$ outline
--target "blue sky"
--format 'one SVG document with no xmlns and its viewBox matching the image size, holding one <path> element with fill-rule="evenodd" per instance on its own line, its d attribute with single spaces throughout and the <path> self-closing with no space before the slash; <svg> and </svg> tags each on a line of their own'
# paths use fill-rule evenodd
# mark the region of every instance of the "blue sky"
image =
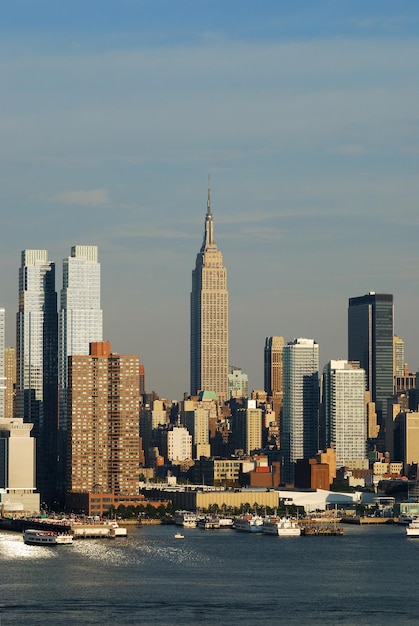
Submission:
<svg viewBox="0 0 419 626">
<path fill-rule="evenodd" d="M 189 390 L 189 300 L 191 273 L 203 236 L 208 173 L 211 180 L 215 235 L 227 268 L 230 300 L 230 363 L 249 373 L 251 389 L 263 387 L 263 340 L 270 335 L 314 337 L 319 343 L 321 367 L 331 358 L 346 358 L 347 298 L 373 290 L 395 294 L 395 331 L 406 341 L 406 357 L 412 371 L 419 367 L 418 311 L 419 7 L 417 1 L 222 2 L 112 1 L 35 2 L 18 1 L 3 4 L 0 26 L 0 171 L 2 215 L 0 304 L 6 307 L 8 344 L 14 344 L 18 265 L 22 248 L 46 248 L 57 265 L 57 289 L 61 287 L 61 261 L 75 243 L 98 244 L 101 259 L 105 334 L 117 352 L 139 354 L 146 368 L 146 387 L 172 399 Z"/>
</svg>

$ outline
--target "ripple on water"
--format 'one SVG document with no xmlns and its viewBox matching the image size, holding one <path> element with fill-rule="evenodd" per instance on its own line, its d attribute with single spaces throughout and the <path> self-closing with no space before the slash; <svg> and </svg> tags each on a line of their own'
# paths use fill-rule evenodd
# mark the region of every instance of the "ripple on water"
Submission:
<svg viewBox="0 0 419 626">
<path fill-rule="evenodd" d="M 140 543 L 128 540 L 122 539 L 118 545 L 109 540 L 100 539 L 98 540 L 78 540 L 73 543 L 73 550 L 90 559 L 114 566 L 139 565 L 143 564 L 151 558 L 157 560 L 166 561 L 177 564 L 184 564 L 184 563 L 201 565 L 205 561 L 210 560 L 192 549 L 188 549 L 182 546 L 172 546 L 164 543 L 150 542 Z"/>
<path fill-rule="evenodd" d="M 29 559 L 33 560 L 40 559 L 47 559 L 56 558 L 56 553 L 55 548 L 42 546 L 31 546 L 24 544 L 22 536 L 18 534 L 10 532 L 11 533 L 0 533 L 0 545 L 3 558 L 8 560 L 23 559 Z"/>
</svg>

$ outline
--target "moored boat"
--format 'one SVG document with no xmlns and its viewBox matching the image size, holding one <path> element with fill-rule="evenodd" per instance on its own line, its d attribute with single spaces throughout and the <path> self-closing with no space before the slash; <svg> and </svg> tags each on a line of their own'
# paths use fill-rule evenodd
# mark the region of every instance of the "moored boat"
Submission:
<svg viewBox="0 0 419 626">
<path fill-rule="evenodd" d="M 415 538 L 419 538 L 419 519 L 414 519 L 410 524 L 406 526 L 406 534 L 408 537 Z"/>
<path fill-rule="evenodd" d="M 265 534 L 271 534 L 279 536 L 301 536 L 301 529 L 298 523 L 290 518 L 284 517 L 285 518 L 267 517 L 263 518 L 262 531 Z"/>
<path fill-rule="evenodd" d="M 191 528 L 197 526 L 198 519 L 196 514 L 194 512 L 183 510 L 176 510 L 174 520 L 175 525 L 177 525 Z"/>
<path fill-rule="evenodd" d="M 30 545 L 50 546 L 65 545 L 71 545 L 73 542 L 73 535 L 66 533 L 59 533 L 52 531 L 32 529 L 26 529 L 23 534 L 23 540 L 25 544 Z"/>
<path fill-rule="evenodd" d="M 234 521 L 234 528 L 239 531 L 248 532 L 257 532 L 261 533 L 262 531 L 263 518 L 261 516 L 254 514 L 245 514 L 238 517 Z"/>
</svg>

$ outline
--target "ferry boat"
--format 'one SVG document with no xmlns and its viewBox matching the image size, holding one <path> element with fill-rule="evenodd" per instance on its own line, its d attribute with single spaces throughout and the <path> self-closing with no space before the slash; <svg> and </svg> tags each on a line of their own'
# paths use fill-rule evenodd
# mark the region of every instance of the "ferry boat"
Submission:
<svg viewBox="0 0 419 626">
<path fill-rule="evenodd" d="M 73 536 L 65 533 L 58 533 L 53 531 L 30 529 L 26 529 L 23 534 L 23 540 L 25 544 L 30 545 L 50 546 L 63 545 L 71 545 L 73 542 Z"/>
<path fill-rule="evenodd" d="M 262 532 L 263 517 L 255 514 L 245 514 L 240 516 L 234 520 L 234 528 L 239 531 L 248 532 Z"/>
<path fill-rule="evenodd" d="M 419 537 L 419 519 L 414 519 L 410 524 L 406 526 L 406 534 L 408 537 L 417 538 Z"/>
<path fill-rule="evenodd" d="M 176 510 L 174 520 L 175 525 L 192 528 L 197 526 L 198 518 L 196 514 L 190 511 L 182 510 Z"/>
<path fill-rule="evenodd" d="M 301 536 L 301 529 L 298 523 L 291 519 L 286 517 L 282 518 L 270 517 L 264 517 L 262 527 L 262 532 L 265 534 L 272 534 L 278 536 Z"/>
</svg>

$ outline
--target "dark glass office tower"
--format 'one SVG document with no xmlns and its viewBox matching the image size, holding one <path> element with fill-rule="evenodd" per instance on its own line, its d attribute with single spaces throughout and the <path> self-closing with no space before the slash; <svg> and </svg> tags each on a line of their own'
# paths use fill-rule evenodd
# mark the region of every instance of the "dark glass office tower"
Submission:
<svg viewBox="0 0 419 626">
<path fill-rule="evenodd" d="M 393 394 L 393 351 L 394 319 L 393 295 L 371 292 L 366 295 L 349 299 L 348 316 L 348 361 L 360 361 L 360 366 L 366 371 L 367 389 L 371 394 L 371 399 L 376 405 L 378 423 L 383 426 L 387 408 L 387 401 Z"/>
<path fill-rule="evenodd" d="M 36 440 L 36 485 L 41 495 L 41 501 L 53 506 L 56 492 L 58 410 L 58 377 L 57 295 L 55 289 L 55 264 L 49 261 L 47 250 L 24 250 L 21 255 L 21 266 L 19 270 L 19 309 L 17 315 L 17 337 L 16 354 L 17 358 L 16 383 L 15 414 L 26 422 L 34 425 L 32 433 Z"/>
</svg>

